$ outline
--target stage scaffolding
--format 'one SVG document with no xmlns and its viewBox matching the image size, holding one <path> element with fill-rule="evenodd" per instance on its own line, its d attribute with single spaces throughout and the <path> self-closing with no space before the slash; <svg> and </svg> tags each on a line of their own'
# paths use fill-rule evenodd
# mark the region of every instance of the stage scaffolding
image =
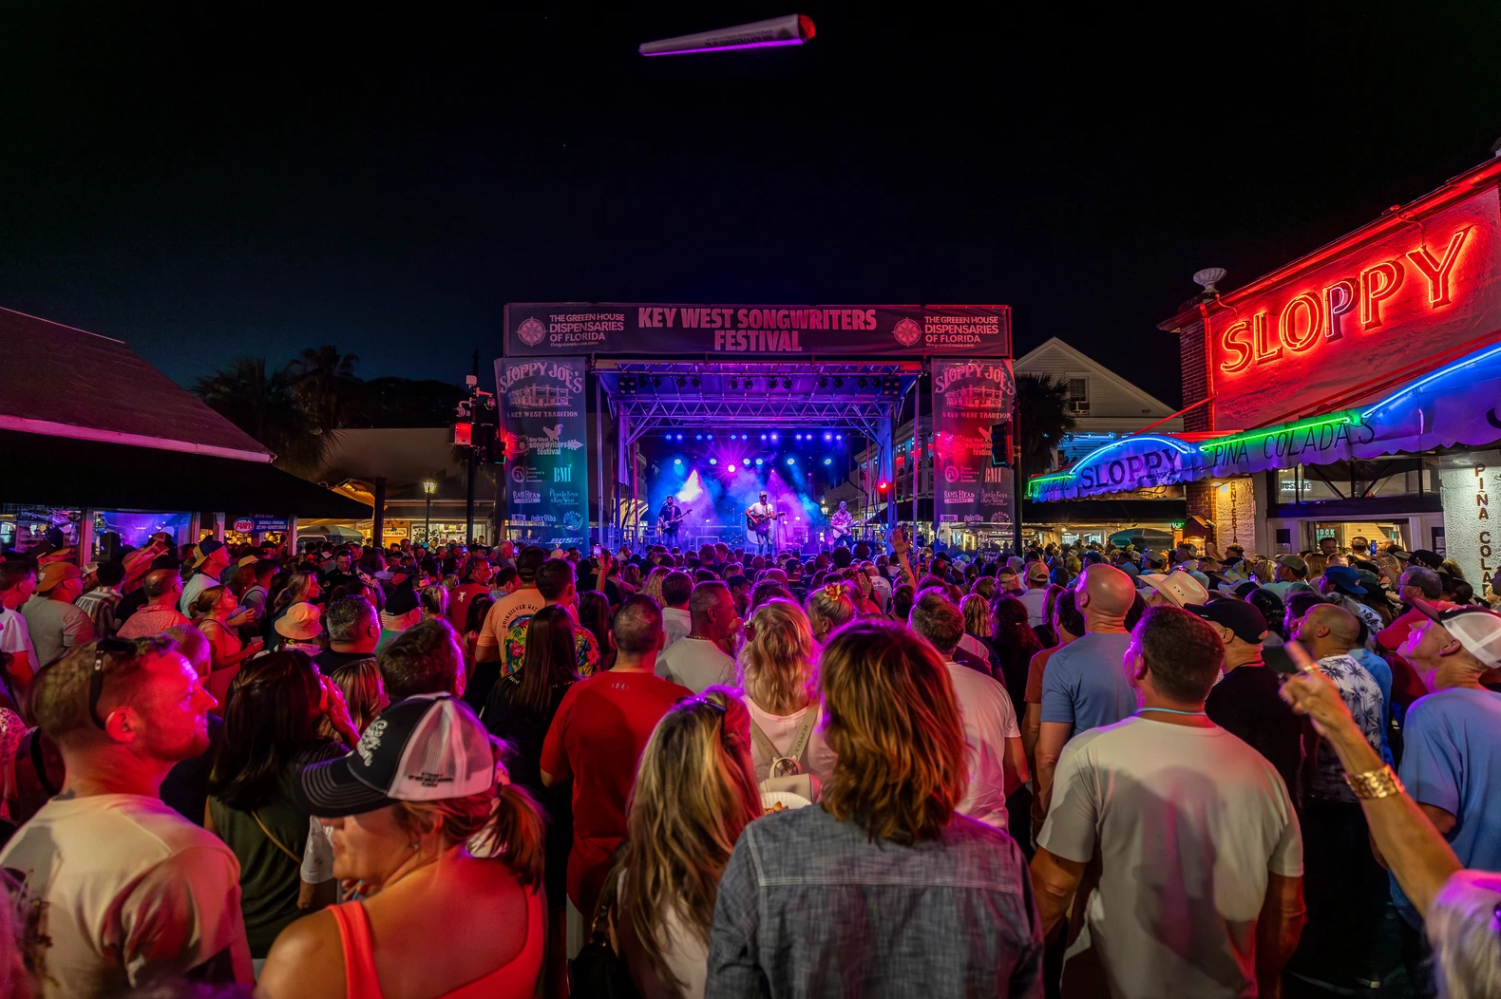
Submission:
<svg viewBox="0 0 1501 999">
<path fill-rule="evenodd" d="M 640 477 L 633 464 L 636 442 L 646 435 L 673 430 L 720 432 L 731 428 L 826 427 L 855 431 L 870 439 L 879 450 L 879 475 L 887 482 L 894 480 L 893 430 L 906 400 L 913 394 L 924 368 L 922 361 L 837 360 L 827 361 L 791 359 L 768 361 L 621 360 L 595 358 L 589 366 L 596 377 L 597 407 L 599 541 L 616 547 L 626 532 L 638 536 L 645 505 L 638 492 Z M 612 483 L 605 474 L 603 416 L 606 403 L 616 422 L 616 472 Z M 887 503 L 887 529 L 895 528 L 897 514 L 894 503 Z"/>
</svg>

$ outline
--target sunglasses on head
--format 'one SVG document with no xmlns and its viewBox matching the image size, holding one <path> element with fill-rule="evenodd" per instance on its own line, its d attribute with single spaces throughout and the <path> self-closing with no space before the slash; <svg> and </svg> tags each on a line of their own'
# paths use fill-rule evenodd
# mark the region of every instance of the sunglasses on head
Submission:
<svg viewBox="0 0 1501 999">
<path fill-rule="evenodd" d="M 105 728 L 105 724 L 98 712 L 98 705 L 103 692 L 105 655 L 132 654 L 136 651 L 134 642 L 128 640 L 115 638 L 107 638 L 97 641 L 93 668 L 90 679 L 88 706 L 90 717 L 101 730 Z"/>
</svg>

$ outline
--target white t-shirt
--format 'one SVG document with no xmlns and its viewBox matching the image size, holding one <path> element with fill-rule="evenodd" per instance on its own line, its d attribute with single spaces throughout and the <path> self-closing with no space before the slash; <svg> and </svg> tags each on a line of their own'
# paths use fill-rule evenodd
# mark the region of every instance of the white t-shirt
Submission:
<svg viewBox="0 0 1501 999">
<path fill-rule="evenodd" d="M 706 990 L 708 942 L 689 929 L 676 906 L 669 903 L 661 914 L 659 943 L 664 963 L 683 987 L 679 995 L 684 999 L 703 999 Z M 656 977 L 639 946 L 633 932 L 622 932 L 622 945 L 633 980 L 643 996 L 652 997 L 670 994 L 671 990 Z M 624 891 L 628 870 L 623 870 L 620 876 L 620 891 Z"/>
<path fill-rule="evenodd" d="M 671 607 L 665 607 L 662 611 L 662 623 L 665 640 L 664 648 L 669 647 L 686 636 L 691 632 L 691 614 L 687 610 Z"/>
<path fill-rule="evenodd" d="M 1263 756 L 1223 729 L 1172 725 L 1135 716 L 1076 735 L 1065 747 L 1056 772 L 1049 812 L 1038 845 L 1063 858 L 1087 864 L 1097 853 L 1104 864 L 1100 880 L 1086 900 L 1084 930 L 1067 951 L 1062 995 L 1101 995 L 1096 986 L 1085 992 L 1080 983 L 1104 972 L 1112 996 L 1238 997 L 1255 993 L 1255 924 L 1264 900 L 1269 873 L 1293 877 L 1302 875 L 1302 844 L 1298 823 L 1281 777 Z"/>
<path fill-rule="evenodd" d="M 817 705 L 808 706 L 790 715 L 780 716 L 766 712 L 747 696 L 743 700 L 752 718 L 779 753 L 786 753 L 793 745 L 798 727 L 809 710 L 818 711 Z M 801 759 L 801 772 L 816 777 L 821 784 L 828 784 L 838 758 L 825 740 L 819 724 L 815 721 Z M 764 753 L 758 741 L 752 739 L 752 758 L 757 780 L 766 780 L 770 775 L 771 758 Z"/>
<path fill-rule="evenodd" d="M 748 508 L 748 514 L 755 517 L 767 517 L 774 513 L 774 507 L 768 503 L 757 502 Z M 769 532 L 773 521 L 765 520 L 758 528 L 752 530 Z"/>
<path fill-rule="evenodd" d="M 975 670 L 952 661 L 947 663 L 955 695 L 964 723 L 969 773 L 969 787 L 957 811 L 1001 830 L 1008 829 L 1004 767 L 1007 738 L 1021 738 L 1013 704 L 1005 688 L 998 681 Z"/>
<path fill-rule="evenodd" d="M 34 672 L 39 667 L 25 619 L 19 612 L 0 606 L 0 652 L 13 653 L 27 653 L 31 668 Z"/>
<path fill-rule="evenodd" d="M 158 973 L 183 973 L 212 961 L 223 963 L 225 972 L 246 985 L 254 979 L 240 906 L 239 863 L 221 839 L 189 822 L 158 799 L 126 794 L 110 794 L 65 800 L 53 798 L 17 831 L 0 855 L 0 866 L 23 871 L 29 896 L 44 903 L 42 933 L 51 940 L 44 954 L 43 996 L 48 999 L 117 994 Z"/>
<path fill-rule="evenodd" d="M 690 637 L 678 641 L 659 655 L 655 671 L 657 676 L 690 689 L 696 694 L 713 685 L 735 686 L 737 672 L 735 660 L 725 653 L 712 641 Z"/>
<path fill-rule="evenodd" d="M 1028 624 L 1034 628 L 1046 623 L 1045 616 L 1045 610 L 1047 595 L 1047 586 L 1042 588 L 1030 588 L 1024 593 L 1017 597 L 1026 607 L 1028 612 Z"/>
</svg>

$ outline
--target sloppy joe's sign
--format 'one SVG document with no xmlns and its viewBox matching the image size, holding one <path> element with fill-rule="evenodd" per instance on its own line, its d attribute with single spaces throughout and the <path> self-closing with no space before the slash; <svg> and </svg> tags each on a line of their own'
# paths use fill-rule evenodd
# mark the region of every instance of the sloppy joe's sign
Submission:
<svg viewBox="0 0 1501 999">
<path fill-rule="evenodd" d="M 1244 297 L 1234 294 L 1222 298 L 1207 319 L 1209 366 L 1216 426 L 1227 428 L 1257 427 L 1317 401 L 1340 402 L 1340 394 L 1501 329 L 1501 207 L 1494 187 L 1399 227 L 1378 241 Z"/>
<path fill-rule="evenodd" d="M 1170 437 L 1154 436 L 1133 437 L 1113 442 L 1086 455 L 1067 471 L 1033 478 L 1029 483 L 1029 497 L 1034 500 L 1052 501 L 1131 492 L 1214 477 L 1239 475 L 1296 464 L 1315 464 L 1373 456 L 1386 450 L 1373 426 L 1363 420 L 1359 411 L 1349 410 L 1245 434 L 1233 435 L 1196 444 Z"/>
</svg>

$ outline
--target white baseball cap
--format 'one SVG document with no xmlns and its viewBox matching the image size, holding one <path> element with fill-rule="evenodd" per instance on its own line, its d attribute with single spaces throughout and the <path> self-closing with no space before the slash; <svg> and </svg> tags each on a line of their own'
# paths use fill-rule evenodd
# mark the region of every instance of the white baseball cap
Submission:
<svg viewBox="0 0 1501 999">
<path fill-rule="evenodd" d="M 1431 620 L 1445 628 L 1451 636 L 1458 640 L 1464 649 L 1487 666 L 1501 666 L 1501 614 L 1477 606 L 1458 606 L 1442 602 L 1429 602 L 1415 598 L 1411 604 Z"/>
<path fill-rule="evenodd" d="M 467 705 L 447 693 L 412 696 L 388 708 L 367 727 L 356 749 L 347 756 L 303 768 L 297 785 L 299 802 L 314 816 L 337 817 L 373 811 L 399 801 L 432 801 L 462 798 L 495 788 L 498 770 L 486 729 Z"/>
</svg>

